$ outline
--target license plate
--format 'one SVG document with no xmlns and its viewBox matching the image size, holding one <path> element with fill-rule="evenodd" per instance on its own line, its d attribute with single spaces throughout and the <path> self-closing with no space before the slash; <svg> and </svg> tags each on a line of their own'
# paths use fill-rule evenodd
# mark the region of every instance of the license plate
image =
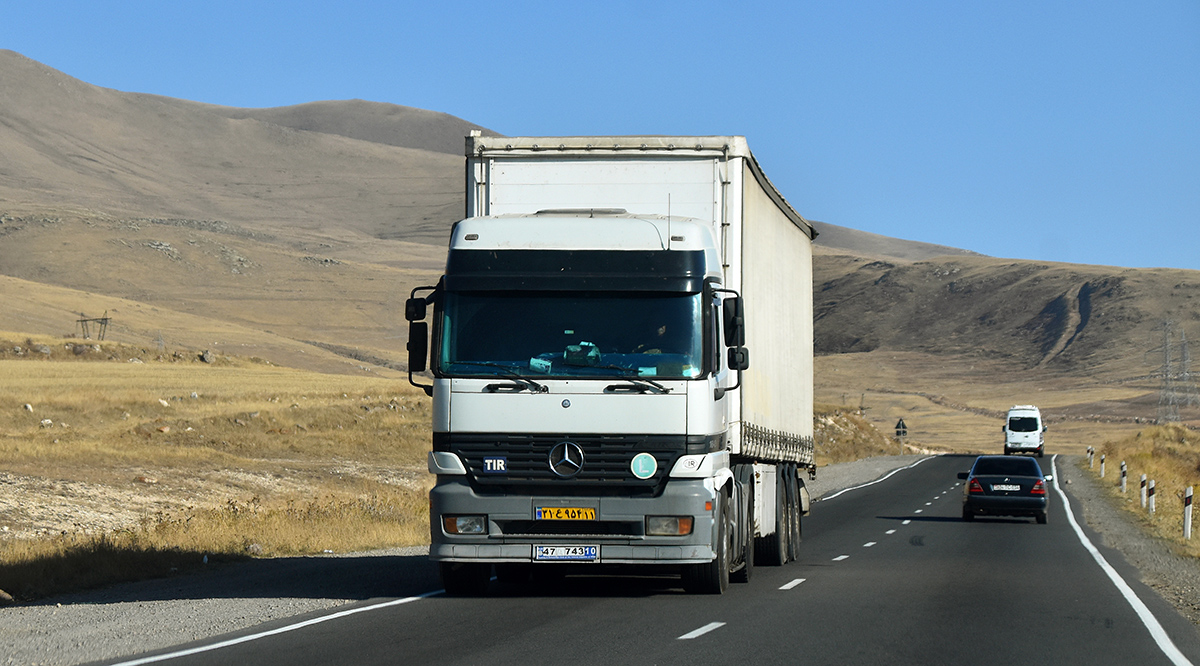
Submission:
<svg viewBox="0 0 1200 666">
<path fill-rule="evenodd" d="M 592 508 L 556 507 L 535 507 L 535 518 L 538 520 L 596 520 L 596 509 Z"/>
<path fill-rule="evenodd" d="M 992 485 L 992 491 L 1018 491 L 1022 488 L 1020 485 L 1010 484 L 996 484 Z"/>
<path fill-rule="evenodd" d="M 595 561 L 598 557 L 598 545 L 546 546 L 536 545 L 534 549 L 534 559 L 541 561 Z"/>
</svg>

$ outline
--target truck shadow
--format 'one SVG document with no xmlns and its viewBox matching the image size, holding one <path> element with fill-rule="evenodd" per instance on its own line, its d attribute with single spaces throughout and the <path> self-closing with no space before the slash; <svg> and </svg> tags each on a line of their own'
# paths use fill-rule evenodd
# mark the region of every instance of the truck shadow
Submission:
<svg viewBox="0 0 1200 666">
<path fill-rule="evenodd" d="M 436 567 L 424 553 L 408 555 L 357 555 L 346 557 L 300 557 L 261 559 L 211 565 L 203 569 L 174 576 L 113 585 L 99 589 L 50 597 L 27 605 L 109 604 L 133 602 L 197 599 L 274 598 L 363 600 L 380 597 L 419 595 L 442 588 Z"/>
</svg>

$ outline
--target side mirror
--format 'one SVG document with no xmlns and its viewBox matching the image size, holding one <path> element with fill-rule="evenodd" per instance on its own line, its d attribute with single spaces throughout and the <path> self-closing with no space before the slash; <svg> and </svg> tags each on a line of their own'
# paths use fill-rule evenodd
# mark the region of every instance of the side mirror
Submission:
<svg viewBox="0 0 1200 666">
<path fill-rule="evenodd" d="M 1044 432 L 1048 431 L 1048 426 L 1046 426 L 1044 425 L 1042 429 L 1043 433 Z"/>
<path fill-rule="evenodd" d="M 407 321 L 412 322 L 422 321 L 426 318 L 427 310 L 427 301 L 423 298 L 414 298 L 406 299 L 405 308 L 405 317 Z"/>
<path fill-rule="evenodd" d="M 728 348 L 727 364 L 732 371 L 742 371 L 748 368 L 749 364 L 749 353 L 747 348 L 742 346 Z"/>
<path fill-rule="evenodd" d="M 969 472 L 960 472 L 956 475 L 958 479 L 967 479 L 969 476 Z"/>
<path fill-rule="evenodd" d="M 1045 474 L 1044 479 L 1046 482 L 1050 482 L 1054 479 L 1053 475 L 1046 475 Z"/>
<path fill-rule="evenodd" d="M 426 368 L 426 361 L 428 354 L 428 324 L 423 321 L 412 321 L 410 324 L 409 337 L 407 348 L 409 355 L 408 363 L 410 375 L 414 372 L 423 372 Z"/>
<path fill-rule="evenodd" d="M 743 301 L 740 295 L 722 300 L 723 319 L 725 343 L 726 347 L 742 347 L 745 343 L 745 330 Z"/>
<path fill-rule="evenodd" d="M 1002 425 L 1001 430 L 1002 432 L 1006 432 L 1007 430 L 1007 429 L 1006 425 Z"/>
</svg>

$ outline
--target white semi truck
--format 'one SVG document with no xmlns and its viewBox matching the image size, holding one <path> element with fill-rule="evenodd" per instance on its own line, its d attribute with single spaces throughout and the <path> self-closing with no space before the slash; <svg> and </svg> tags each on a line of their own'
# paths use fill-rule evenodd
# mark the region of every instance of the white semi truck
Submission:
<svg viewBox="0 0 1200 666">
<path fill-rule="evenodd" d="M 437 479 L 430 496 L 431 558 L 439 563 L 444 585 L 451 594 L 482 594 L 494 573 L 502 580 L 523 581 L 577 570 L 602 571 L 609 565 L 650 565 L 660 572 L 678 572 L 687 591 L 721 594 L 730 580 L 748 581 L 754 563 L 780 565 L 795 558 L 800 538 L 800 517 L 810 510 L 805 478 L 815 474 L 812 433 L 813 355 L 812 225 L 788 204 L 765 176 L 742 137 L 471 137 L 466 139 L 466 217 L 452 228 L 445 274 L 436 285 L 414 288 L 405 308 L 410 325 L 409 379 L 433 398 L 432 450 L 427 465 Z"/>
</svg>

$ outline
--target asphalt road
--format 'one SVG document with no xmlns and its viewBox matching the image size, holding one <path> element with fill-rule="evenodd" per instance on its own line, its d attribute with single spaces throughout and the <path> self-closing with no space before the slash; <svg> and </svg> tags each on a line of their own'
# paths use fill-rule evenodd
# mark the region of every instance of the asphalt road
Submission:
<svg viewBox="0 0 1200 666">
<path fill-rule="evenodd" d="M 1143 585 L 1115 550 L 1097 550 L 1136 597 L 1132 604 L 1075 534 L 1058 493 L 1052 490 L 1049 525 L 1036 525 L 1032 519 L 981 518 L 969 523 L 961 521 L 961 484 L 955 473 L 968 469 L 971 456 L 933 457 L 880 481 L 818 502 L 803 524 L 804 538 L 800 560 L 783 567 L 756 567 L 750 584 L 734 585 L 720 597 L 685 595 L 673 579 L 648 575 L 633 577 L 571 577 L 544 589 L 494 583 L 486 599 L 450 598 L 438 593 L 434 570 L 408 577 L 393 597 L 373 599 L 347 608 L 295 618 L 197 644 L 107 663 L 252 664 L 627 664 L 790 663 L 821 664 L 1139 664 L 1200 663 L 1200 631 Z M 1041 462 L 1049 473 L 1051 458 Z"/>
</svg>

